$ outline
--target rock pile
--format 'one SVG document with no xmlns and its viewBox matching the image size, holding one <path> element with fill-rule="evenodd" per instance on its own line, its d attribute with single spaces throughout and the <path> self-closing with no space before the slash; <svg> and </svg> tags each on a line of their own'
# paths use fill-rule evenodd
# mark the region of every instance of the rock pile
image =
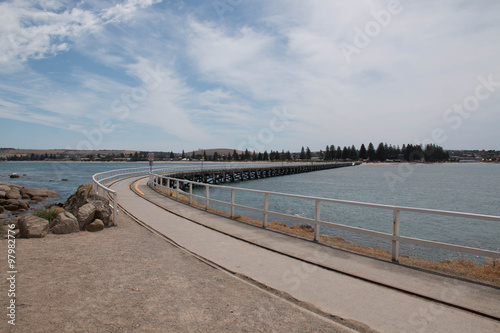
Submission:
<svg viewBox="0 0 500 333">
<path fill-rule="evenodd" d="M 109 201 L 105 198 L 95 194 L 92 194 L 92 184 L 85 185 L 81 185 L 77 190 L 76 193 L 70 196 L 65 204 L 65 209 L 76 217 L 78 221 L 80 230 L 84 230 L 90 224 L 97 220 L 101 222 L 99 225 L 102 223 L 103 227 L 109 227 L 112 223 L 112 210 L 109 205 Z"/>
<path fill-rule="evenodd" d="M 0 214 L 6 211 L 18 214 L 28 210 L 31 204 L 36 204 L 41 201 L 58 196 L 58 193 L 47 188 L 30 188 L 12 184 L 0 182 Z"/>
<path fill-rule="evenodd" d="M 0 232 L 5 238 L 7 233 L 8 225 L 15 225 L 15 233 L 25 238 L 41 238 L 45 236 L 50 232 L 56 234 L 67 234 L 84 230 L 92 232 L 102 230 L 106 227 L 112 225 L 112 210 L 107 199 L 92 193 L 92 184 L 87 184 L 79 187 L 75 194 L 71 195 L 64 204 L 50 205 L 46 206 L 46 208 L 59 213 L 52 221 L 30 214 L 4 221 L 0 227 Z M 6 191 L 2 191 L 9 194 L 13 187 L 22 196 L 18 199 L 0 199 L 0 204 L 4 201 L 9 202 L 5 206 L 0 206 L 11 211 L 22 212 L 29 209 L 29 203 L 20 199 L 47 198 L 57 194 L 56 192 L 45 189 L 40 189 L 26 188 L 15 185 L 0 183 Z M 7 217 L 0 214 L 0 220 Z"/>
</svg>

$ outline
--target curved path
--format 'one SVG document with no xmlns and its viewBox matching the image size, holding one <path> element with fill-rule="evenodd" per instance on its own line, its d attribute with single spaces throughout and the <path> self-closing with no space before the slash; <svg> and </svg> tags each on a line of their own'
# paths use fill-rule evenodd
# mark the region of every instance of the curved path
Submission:
<svg viewBox="0 0 500 333">
<path fill-rule="evenodd" d="M 146 184 L 146 178 L 136 177 L 119 181 L 112 186 L 117 191 L 120 207 L 137 220 L 208 263 L 253 283 L 305 308 L 359 331 L 400 332 L 441 332 L 445 331 L 462 332 L 500 332 L 500 289 L 445 277 L 394 264 L 349 253 L 217 216 L 168 199 L 152 190 Z"/>
</svg>

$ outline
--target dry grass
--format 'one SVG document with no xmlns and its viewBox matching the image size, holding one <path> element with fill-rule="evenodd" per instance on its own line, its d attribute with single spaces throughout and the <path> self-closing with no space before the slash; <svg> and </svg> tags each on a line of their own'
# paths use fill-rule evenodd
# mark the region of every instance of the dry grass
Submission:
<svg viewBox="0 0 500 333">
<path fill-rule="evenodd" d="M 450 260 L 444 261 L 434 261 L 401 255 L 400 258 L 400 264 L 442 274 L 500 287 L 500 260 L 488 258 L 487 263 L 477 263 L 459 256 Z M 360 245 L 346 241 L 340 237 L 334 237 L 326 235 L 320 235 L 319 242 L 330 247 L 339 249 L 387 261 L 391 261 L 392 256 L 391 252 Z M 269 222 L 266 228 L 311 241 L 314 240 L 314 229 L 308 225 L 301 225 L 289 226 L 284 223 L 278 222 Z M 193 199 L 192 206 L 205 210 L 224 217 L 231 218 L 229 213 L 225 211 L 212 208 L 206 209 L 206 205 Z M 263 227 L 263 222 L 246 216 L 236 215 L 232 219 L 256 226 Z M 179 193 L 178 201 L 189 203 L 189 198 L 181 193 Z M 170 197 L 175 198 L 176 193 L 170 190 Z M 163 193 L 167 195 L 166 189 L 163 189 Z"/>
<path fill-rule="evenodd" d="M 401 264 L 416 267 L 435 272 L 447 275 L 470 280 L 500 287 L 500 260 L 497 259 L 487 258 L 487 262 L 482 264 L 474 262 L 472 260 L 459 257 L 450 260 L 438 262 L 405 256 L 400 260 Z"/>
</svg>

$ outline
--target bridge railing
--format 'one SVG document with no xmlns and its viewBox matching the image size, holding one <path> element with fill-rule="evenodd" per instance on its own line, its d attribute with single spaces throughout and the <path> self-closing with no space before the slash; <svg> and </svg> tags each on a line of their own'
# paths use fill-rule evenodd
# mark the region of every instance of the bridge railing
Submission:
<svg viewBox="0 0 500 333">
<path fill-rule="evenodd" d="M 134 168 L 127 168 L 107 171 L 95 174 L 92 177 L 93 190 L 95 194 L 98 194 L 104 196 L 108 196 L 111 200 L 110 206 L 113 210 L 113 222 L 116 226 L 118 213 L 118 200 L 116 191 L 115 191 L 108 187 L 110 184 L 119 179 L 136 176 L 145 175 L 149 174 L 152 169 L 148 166 L 144 167 Z M 153 168 L 153 172 L 161 174 L 166 174 L 177 171 L 181 171 L 200 170 L 200 165 L 192 166 L 171 166 L 165 167 Z M 255 166 L 271 165 L 268 163 L 263 163 L 255 164 L 244 164 L 226 165 L 222 167 L 229 170 L 231 169 L 246 168 L 250 165 Z M 221 165 L 204 165 L 202 170 L 221 169 Z"/>
<path fill-rule="evenodd" d="M 115 181 L 119 179 L 136 176 L 143 175 L 147 175 L 150 171 L 150 167 L 140 167 L 138 168 L 129 168 L 114 170 L 98 173 L 93 175 L 92 179 L 93 189 L 94 193 L 103 196 L 108 196 L 111 200 L 110 206 L 113 210 L 113 224 L 116 225 L 117 223 L 118 209 L 118 199 L 116 191 L 112 190 L 109 186 L 111 184 Z M 167 173 L 175 169 L 173 168 L 158 168 L 153 170 L 154 172 L 163 173 Z"/>
<path fill-rule="evenodd" d="M 193 204 L 193 199 L 199 199 L 205 202 L 205 209 L 210 209 L 210 203 L 215 203 L 229 207 L 229 211 L 231 218 L 235 217 L 235 209 L 241 209 L 262 214 L 263 229 L 267 227 L 270 216 L 284 218 L 314 225 L 314 240 L 319 242 L 320 232 L 320 227 L 334 228 L 388 240 L 392 241 L 392 261 L 399 262 L 401 243 L 408 243 L 437 249 L 453 251 L 500 259 L 500 252 L 421 239 L 400 236 L 401 212 L 408 212 L 455 217 L 500 222 L 500 216 L 484 215 L 450 211 L 387 205 L 369 203 L 290 194 L 217 185 L 207 184 L 176 178 L 160 173 L 151 173 L 149 186 L 162 194 L 166 191 L 169 198 L 173 193 L 178 201 L 181 194 L 189 198 L 189 204 Z M 321 219 L 321 208 L 323 203 L 331 203 L 379 209 L 380 210 L 392 210 L 392 233 L 387 233 L 344 225 Z M 307 218 L 275 211 L 269 210 L 269 200 L 271 196 L 292 198 L 314 203 L 314 218 Z M 257 193 L 263 195 L 263 209 L 257 208 L 235 203 L 236 194 L 244 192 Z M 210 198 L 210 189 L 219 189 L 230 191 L 230 200 L 226 201 Z M 205 186 L 204 195 L 193 194 L 193 186 Z M 189 191 L 182 191 L 181 184 L 183 188 L 189 187 Z"/>
</svg>

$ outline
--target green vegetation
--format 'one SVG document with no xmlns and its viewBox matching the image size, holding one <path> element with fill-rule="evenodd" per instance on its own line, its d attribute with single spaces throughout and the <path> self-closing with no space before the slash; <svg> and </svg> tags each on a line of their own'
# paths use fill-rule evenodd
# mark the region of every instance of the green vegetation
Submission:
<svg viewBox="0 0 500 333">
<path fill-rule="evenodd" d="M 154 152 L 156 161 L 192 160 L 219 161 L 227 162 L 234 161 L 316 161 L 355 161 L 359 160 L 369 162 L 438 162 L 467 160 L 472 161 L 495 162 L 500 161 L 500 151 L 490 150 L 472 150 L 468 151 L 454 150 L 447 151 L 435 144 L 413 144 L 393 145 L 382 142 L 375 146 L 371 141 L 368 145 L 363 144 L 357 149 L 355 145 L 345 146 L 326 145 L 325 150 L 313 151 L 308 147 L 302 146 L 300 150 L 296 152 L 273 150 L 260 152 L 245 150 L 245 151 L 230 149 L 211 149 L 188 152 L 175 153 L 172 151 L 168 152 Z M 17 161 L 95 161 L 104 162 L 108 161 L 133 162 L 139 161 L 143 162 L 148 161 L 149 151 L 79 151 L 51 150 L 47 151 L 33 150 L 19 150 L 7 148 L 0 148 L 0 160 Z"/>
<path fill-rule="evenodd" d="M 48 209 L 44 208 L 37 209 L 33 214 L 34 215 L 40 217 L 49 221 L 50 222 L 51 222 L 57 217 L 60 212 L 61 211 L 53 207 L 52 207 Z"/>
</svg>

